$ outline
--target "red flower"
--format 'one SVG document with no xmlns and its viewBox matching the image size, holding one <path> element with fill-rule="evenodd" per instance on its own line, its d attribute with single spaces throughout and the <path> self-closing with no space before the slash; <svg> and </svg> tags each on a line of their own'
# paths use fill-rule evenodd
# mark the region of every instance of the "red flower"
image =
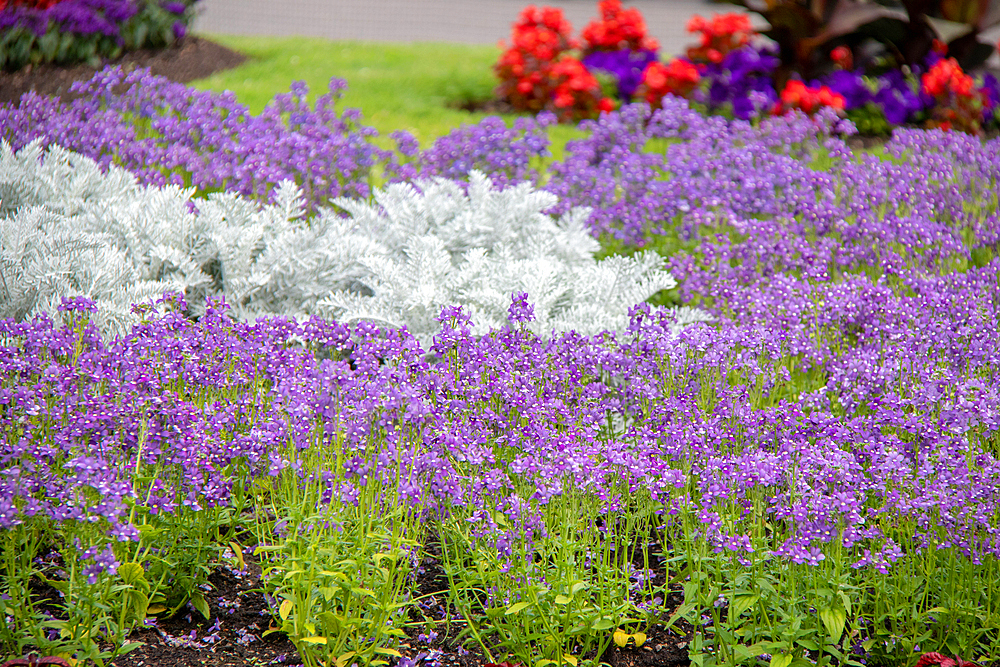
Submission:
<svg viewBox="0 0 1000 667">
<path fill-rule="evenodd" d="M 552 102 L 554 83 L 550 81 L 552 65 L 562 54 L 576 46 L 571 37 L 572 28 L 560 9 L 549 7 L 539 8 L 532 5 L 523 9 L 512 28 L 511 45 L 508 49 L 502 41 L 500 46 L 505 49 L 493 68 L 501 82 L 497 90 L 498 96 L 512 104 L 515 108 L 524 111 L 539 112 Z"/>
<path fill-rule="evenodd" d="M 755 33 L 748 15 L 736 12 L 724 14 L 713 14 L 711 21 L 695 14 L 685 27 L 689 33 L 701 33 L 699 46 L 687 49 L 687 58 L 694 62 L 708 62 L 719 63 L 729 52 L 746 45 Z"/>
<path fill-rule="evenodd" d="M 659 62 L 650 63 L 643 72 L 641 83 L 637 91 L 637 95 L 641 96 L 654 108 L 660 108 L 664 95 L 671 94 L 683 97 L 688 96 L 700 81 L 700 74 L 694 64 L 686 60 L 677 58 L 665 65 Z"/>
<path fill-rule="evenodd" d="M 831 60 L 841 69 L 846 70 L 850 70 L 853 66 L 853 55 L 851 51 L 847 46 L 842 45 L 833 49 L 830 53 Z"/>
<path fill-rule="evenodd" d="M 655 50 L 659 48 L 658 42 L 646 34 L 646 24 L 639 10 L 635 8 L 624 9 L 621 4 L 621 0 L 601 0 L 598 4 L 599 18 L 592 21 L 581 31 L 585 53 L 597 51 L 611 51 L 624 49 L 639 50 Z"/>
<path fill-rule="evenodd" d="M 931 112 L 931 117 L 927 123 L 928 127 L 946 130 L 956 129 L 973 134 L 979 134 L 981 130 L 983 108 L 987 105 L 988 97 L 985 91 L 975 89 L 973 79 L 963 71 L 954 58 L 941 59 L 927 72 L 921 78 L 922 91 L 935 98 L 935 105 Z"/>
<path fill-rule="evenodd" d="M 806 86 L 801 80 L 789 80 L 780 95 L 780 101 L 772 110 L 772 114 L 780 115 L 792 109 L 798 109 L 810 115 L 823 107 L 828 107 L 841 111 L 845 108 L 845 98 L 825 85 L 817 89 Z"/>
</svg>

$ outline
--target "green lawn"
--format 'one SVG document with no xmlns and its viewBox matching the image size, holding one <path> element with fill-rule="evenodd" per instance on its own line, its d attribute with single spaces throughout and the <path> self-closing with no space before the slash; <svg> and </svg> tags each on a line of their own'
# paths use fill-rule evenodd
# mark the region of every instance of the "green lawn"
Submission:
<svg viewBox="0 0 1000 667">
<path fill-rule="evenodd" d="M 402 44 L 328 40 L 319 38 L 288 37 L 284 38 L 205 35 L 210 39 L 249 56 L 249 61 L 241 66 L 193 83 L 196 88 L 215 91 L 231 90 L 254 113 L 259 113 L 276 94 L 288 92 L 291 81 L 305 80 L 310 88 L 312 98 L 326 92 L 331 77 L 343 77 L 349 84 L 341 105 L 361 109 L 364 124 L 375 127 L 383 137 L 398 129 L 410 131 L 425 148 L 435 139 L 464 124 L 475 124 L 488 114 L 468 112 L 455 107 L 465 101 L 490 99 L 496 83 L 491 67 L 501 51 L 495 46 L 424 43 Z M 557 127 L 550 130 L 555 156 L 559 157 L 566 141 L 581 134 L 571 127 Z M 509 125 L 515 116 L 505 115 Z"/>
</svg>

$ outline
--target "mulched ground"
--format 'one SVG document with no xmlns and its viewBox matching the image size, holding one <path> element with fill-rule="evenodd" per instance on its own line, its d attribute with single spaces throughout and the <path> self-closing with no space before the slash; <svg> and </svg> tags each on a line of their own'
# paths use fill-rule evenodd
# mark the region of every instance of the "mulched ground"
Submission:
<svg viewBox="0 0 1000 667">
<path fill-rule="evenodd" d="M 154 75 L 164 76 L 174 82 L 185 83 L 209 76 L 214 73 L 235 67 L 246 61 L 246 56 L 207 40 L 196 37 L 187 37 L 178 44 L 170 48 L 159 50 L 141 50 L 127 53 L 117 59 L 105 61 L 104 66 L 111 64 L 120 65 L 128 71 L 138 68 L 148 67 Z M 17 102 L 23 93 L 33 90 L 41 94 L 63 96 L 67 94 L 72 83 L 90 79 L 100 68 L 84 65 L 65 67 L 49 64 L 30 66 L 15 72 L 0 71 L 0 103 Z"/>
</svg>

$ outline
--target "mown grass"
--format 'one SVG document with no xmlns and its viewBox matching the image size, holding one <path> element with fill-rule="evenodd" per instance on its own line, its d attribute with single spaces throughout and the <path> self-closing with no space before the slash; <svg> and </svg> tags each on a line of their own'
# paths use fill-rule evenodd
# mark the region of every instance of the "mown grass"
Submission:
<svg viewBox="0 0 1000 667">
<path fill-rule="evenodd" d="M 349 83 L 340 105 L 361 109 L 364 123 L 377 129 L 388 147 L 387 135 L 396 130 L 410 131 L 424 147 L 463 124 L 474 124 L 491 114 L 465 111 L 457 107 L 464 103 L 490 99 L 496 82 L 491 68 L 500 52 L 497 46 L 432 43 L 380 43 L 297 37 L 257 37 L 205 35 L 209 39 L 247 55 L 249 59 L 244 65 L 192 83 L 195 88 L 218 92 L 229 90 L 254 113 L 260 113 L 274 96 L 288 91 L 292 81 L 303 80 L 309 85 L 311 99 L 326 92 L 331 77 L 343 78 Z M 582 134 L 574 128 L 562 126 L 549 129 L 554 157 L 560 159 L 565 142 Z M 515 115 L 501 115 L 510 125 Z"/>
</svg>

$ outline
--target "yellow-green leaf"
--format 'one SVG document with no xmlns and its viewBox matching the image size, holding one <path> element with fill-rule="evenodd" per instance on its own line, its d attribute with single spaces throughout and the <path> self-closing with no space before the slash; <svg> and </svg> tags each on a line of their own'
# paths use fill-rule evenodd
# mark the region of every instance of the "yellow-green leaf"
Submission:
<svg viewBox="0 0 1000 667">
<path fill-rule="evenodd" d="M 567 663 L 573 667 L 577 667 L 578 663 L 577 658 L 569 654 L 563 654 L 563 662 Z"/>
<path fill-rule="evenodd" d="M 843 633 L 846 622 L 846 610 L 840 607 L 831 609 L 825 608 L 820 610 L 819 615 L 833 641 L 837 642 Z"/>
<path fill-rule="evenodd" d="M 152 616 L 167 611 L 168 607 L 164 605 L 160 604 L 153 604 L 148 606 L 147 611 L 147 615 Z"/>
<path fill-rule="evenodd" d="M 511 615 L 516 614 L 531 605 L 527 602 L 520 602 L 511 606 L 506 610 L 505 615 Z"/>
<path fill-rule="evenodd" d="M 279 615 L 282 620 L 286 620 L 293 608 L 294 604 L 292 600 L 285 599 L 281 604 L 279 608 Z"/>
<path fill-rule="evenodd" d="M 571 598 L 564 595 L 557 595 L 555 599 L 555 604 L 560 605 L 566 605 L 571 602 Z"/>
<path fill-rule="evenodd" d="M 401 653 L 394 649 L 381 647 L 374 648 L 375 653 L 401 658 L 402 657 Z"/>
<path fill-rule="evenodd" d="M 302 638 L 301 641 L 311 644 L 327 644 L 327 638 L 323 636 L 311 636 Z"/>
<path fill-rule="evenodd" d="M 344 667 L 348 662 L 357 653 L 354 651 L 349 651 L 336 658 L 336 663 L 337 667 Z"/>
</svg>

